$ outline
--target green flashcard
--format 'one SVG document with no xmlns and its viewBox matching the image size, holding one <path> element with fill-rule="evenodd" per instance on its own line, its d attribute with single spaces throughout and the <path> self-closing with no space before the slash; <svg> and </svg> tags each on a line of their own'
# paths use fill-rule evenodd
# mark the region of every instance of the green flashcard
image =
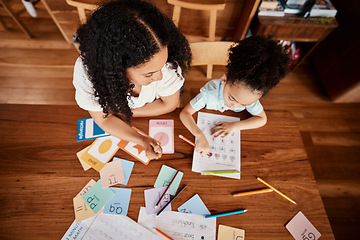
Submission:
<svg viewBox="0 0 360 240">
<path fill-rule="evenodd" d="M 159 187 L 168 186 L 175 175 L 177 171 L 177 170 L 172 168 L 165 165 L 163 165 L 158 176 L 156 181 L 154 187 Z M 183 172 L 179 172 L 171 185 L 168 191 L 169 194 L 174 195 L 176 194 L 177 190 L 183 176 Z"/>
<path fill-rule="evenodd" d="M 102 188 L 101 179 L 97 181 L 97 182 L 93 187 L 84 194 L 82 198 L 85 203 L 90 207 L 94 213 L 98 213 L 110 199 L 114 196 L 114 192 L 109 188 Z"/>
</svg>

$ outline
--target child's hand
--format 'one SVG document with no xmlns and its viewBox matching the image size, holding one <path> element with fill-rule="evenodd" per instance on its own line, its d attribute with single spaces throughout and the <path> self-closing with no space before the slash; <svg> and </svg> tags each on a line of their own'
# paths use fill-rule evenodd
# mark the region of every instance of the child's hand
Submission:
<svg viewBox="0 0 360 240">
<path fill-rule="evenodd" d="M 211 130 L 212 134 L 211 135 L 215 137 L 220 137 L 224 138 L 228 136 L 229 134 L 233 133 L 235 129 L 234 127 L 234 123 L 230 122 L 218 122 Z"/>
<path fill-rule="evenodd" d="M 146 138 L 145 143 L 145 150 L 147 158 L 152 159 L 157 159 L 161 158 L 162 154 L 162 149 L 160 145 L 159 145 L 155 139 L 151 138 Z"/>
<path fill-rule="evenodd" d="M 203 156 L 207 154 L 209 152 L 210 148 L 210 147 L 206 138 L 205 135 L 201 135 L 203 136 L 197 137 L 197 138 L 195 150 L 201 154 Z"/>
</svg>

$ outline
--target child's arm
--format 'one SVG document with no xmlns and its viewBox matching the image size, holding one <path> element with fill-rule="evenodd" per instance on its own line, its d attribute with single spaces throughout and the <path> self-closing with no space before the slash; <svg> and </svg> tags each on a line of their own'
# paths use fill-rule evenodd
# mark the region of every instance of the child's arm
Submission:
<svg viewBox="0 0 360 240">
<path fill-rule="evenodd" d="M 202 155 L 204 155 L 208 153 L 210 149 L 210 147 L 206 138 L 202 131 L 200 130 L 195 121 L 192 115 L 197 111 L 189 104 L 180 112 L 180 119 L 184 125 L 197 139 L 195 150 L 201 154 Z"/>
<path fill-rule="evenodd" d="M 220 122 L 216 124 L 216 126 L 211 129 L 212 133 L 212 136 L 219 137 L 225 137 L 237 130 L 240 130 L 253 129 L 261 127 L 265 125 L 267 121 L 267 118 L 264 110 L 263 109 L 261 113 L 257 115 L 253 115 L 253 116 L 245 120 L 243 120 L 236 122 Z"/>
<path fill-rule="evenodd" d="M 180 90 L 177 91 L 177 92 L 172 95 L 164 97 L 162 97 L 150 103 L 145 104 L 143 107 L 132 109 L 133 115 L 133 117 L 144 117 L 157 116 L 171 112 L 175 110 L 178 105 L 180 98 Z"/>
<path fill-rule="evenodd" d="M 161 148 L 154 139 L 142 135 L 132 128 L 129 125 L 119 118 L 111 114 L 104 118 L 104 112 L 97 112 L 89 111 L 90 114 L 94 121 L 98 124 L 101 129 L 115 137 L 128 141 L 136 143 L 145 147 L 146 155 L 149 159 L 159 159 L 162 155 L 162 150 Z"/>
</svg>

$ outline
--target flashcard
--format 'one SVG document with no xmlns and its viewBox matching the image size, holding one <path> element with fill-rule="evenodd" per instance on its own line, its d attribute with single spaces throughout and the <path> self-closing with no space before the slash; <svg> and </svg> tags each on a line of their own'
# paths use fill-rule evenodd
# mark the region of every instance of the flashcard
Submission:
<svg viewBox="0 0 360 240">
<path fill-rule="evenodd" d="M 320 233 L 311 223 L 300 210 L 295 216 L 286 226 L 287 229 L 294 238 L 294 239 L 298 240 L 311 239 L 319 239 L 321 235 Z"/>
<path fill-rule="evenodd" d="M 82 196 L 96 184 L 96 181 L 92 179 L 85 185 L 85 187 L 75 196 Z"/>
<path fill-rule="evenodd" d="M 167 193 L 165 194 L 158 207 L 156 209 L 155 206 L 159 199 L 162 195 L 166 189 L 167 188 L 166 186 L 164 187 L 155 188 L 149 189 L 144 191 L 145 201 L 146 209 L 146 213 L 150 215 L 151 214 L 155 214 L 159 212 L 165 204 L 167 204 L 170 200 L 170 195 Z M 171 211 L 171 204 L 170 204 L 163 210 L 166 211 Z"/>
<path fill-rule="evenodd" d="M 191 198 L 179 207 L 178 210 L 180 212 L 186 213 L 195 214 L 206 216 L 207 215 L 211 215 L 211 214 L 203 202 L 198 194 L 196 194 Z"/>
<path fill-rule="evenodd" d="M 82 198 L 86 204 L 90 207 L 94 213 L 98 213 L 109 200 L 114 196 L 114 192 L 109 188 L 102 188 L 101 179 L 97 181 L 97 182 L 93 187 L 82 196 Z"/>
<path fill-rule="evenodd" d="M 85 171 L 86 171 L 92 167 L 81 159 L 82 155 L 91 147 L 89 146 L 85 148 L 77 153 L 76 154 L 78 158 L 78 159 L 82 166 L 84 170 Z"/>
<path fill-rule="evenodd" d="M 112 161 L 114 162 L 110 162 L 105 165 L 100 172 L 100 176 L 102 184 L 103 189 L 104 188 L 115 185 L 125 180 L 121 161 Z"/>
<path fill-rule="evenodd" d="M 135 163 L 131 161 L 126 160 L 115 157 L 114 156 L 113 161 L 117 161 L 120 160 L 122 164 L 123 171 L 125 179 L 124 181 L 120 182 L 120 184 L 127 185 L 128 182 L 131 175 L 132 170 Z"/>
<path fill-rule="evenodd" d="M 154 187 L 158 187 L 167 186 L 169 185 L 172 179 L 175 175 L 177 171 L 177 170 L 174 169 L 165 165 L 162 165 L 162 167 L 160 171 L 156 181 L 154 185 Z M 184 173 L 180 172 L 178 174 L 171 185 L 168 191 L 169 194 L 174 195 L 176 194 L 177 190 L 183 176 L 183 174 Z"/>
<path fill-rule="evenodd" d="M 95 170 L 100 171 L 105 165 L 113 156 L 117 151 L 119 149 L 117 145 L 120 141 L 121 140 L 117 138 L 112 136 L 106 136 L 108 137 L 104 137 L 96 139 L 90 147 L 81 157 L 81 159 L 94 168 Z"/>
<path fill-rule="evenodd" d="M 80 141 L 92 139 L 107 136 L 109 136 L 109 134 L 104 131 L 94 122 L 92 118 L 86 118 L 84 119 L 79 119 L 78 122 L 77 137 L 77 141 Z"/>
<path fill-rule="evenodd" d="M 166 119 L 161 120 L 155 119 L 151 119 L 153 120 L 149 120 L 149 135 L 160 143 L 164 154 L 170 154 L 174 153 L 174 120 L 170 120 Z"/>
<path fill-rule="evenodd" d="M 131 189 L 125 188 L 117 188 L 111 187 L 113 188 L 110 188 L 115 194 L 104 207 L 103 213 L 107 214 L 124 215 L 127 215 L 130 199 L 131 193 Z"/>
<path fill-rule="evenodd" d="M 223 225 L 219 225 L 218 232 L 218 240 L 228 240 L 232 239 L 237 240 L 244 240 L 245 236 L 245 231 L 241 229 L 231 227 Z"/>
<path fill-rule="evenodd" d="M 90 209 L 84 201 L 81 196 L 75 196 L 77 197 L 73 198 L 74 209 L 76 222 L 80 222 L 84 220 L 94 216 L 101 213 L 103 211 L 100 211 L 96 214 Z"/>
</svg>

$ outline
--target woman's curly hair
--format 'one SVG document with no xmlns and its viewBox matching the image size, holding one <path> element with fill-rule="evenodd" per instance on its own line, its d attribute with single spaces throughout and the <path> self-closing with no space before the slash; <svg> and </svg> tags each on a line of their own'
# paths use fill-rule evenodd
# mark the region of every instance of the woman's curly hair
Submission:
<svg viewBox="0 0 360 240">
<path fill-rule="evenodd" d="M 77 31 L 77 35 L 80 46 L 81 57 L 86 68 L 89 77 L 95 90 L 95 96 L 97 97 L 105 115 L 112 114 L 120 114 L 129 123 L 132 117 L 132 112 L 128 104 L 128 100 L 132 89 L 135 86 L 129 82 L 126 72 L 127 68 L 137 66 L 150 60 L 163 47 L 167 46 L 168 50 L 168 62 L 175 71 L 179 65 L 183 74 L 190 68 L 191 58 L 191 51 L 188 42 L 171 20 L 155 6 L 149 3 L 138 0 L 117 0 L 106 3 L 93 13 L 85 24 L 81 25 Z"/>
<path fill-rule="evenodd" d="M 229 82 L 233 84 L 241 82 L 252 89 L 261 92 L 263 96 L 271 89 L 276 86 L 279 82 L 289 71 L 288 66 L 289 59 L 283 47 L 276 41 L 271 38 L 273 37 L 253 36 L 237 42 L 229 48 L 229 58 L 227 66 L 228 71 L 227 76 Z"/>
</svg>

